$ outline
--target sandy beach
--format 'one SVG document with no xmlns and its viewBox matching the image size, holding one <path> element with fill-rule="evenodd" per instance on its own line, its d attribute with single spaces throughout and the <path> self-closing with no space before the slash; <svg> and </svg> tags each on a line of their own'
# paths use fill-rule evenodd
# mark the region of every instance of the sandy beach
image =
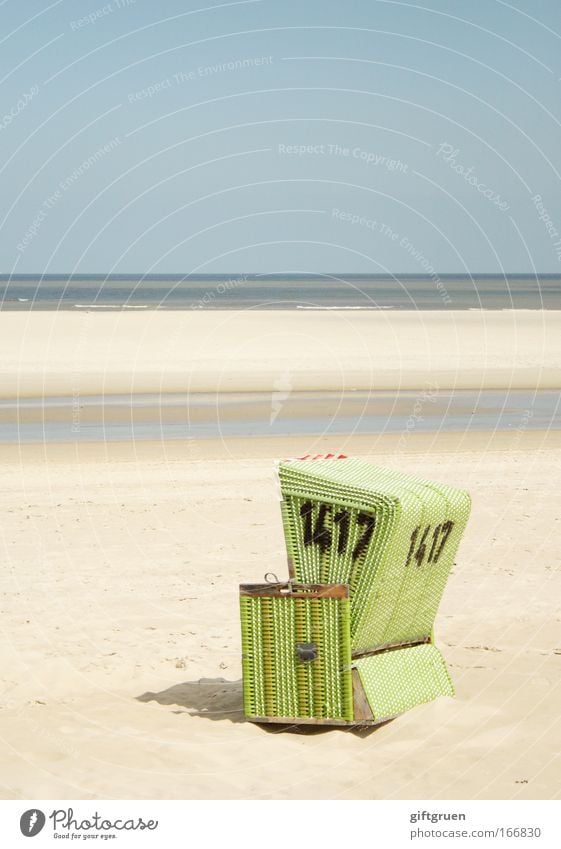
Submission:
<svg viewBox="0 0 561 849">
<path fill-rule="evenodd" d="M 101 313 L 96 311 L 0 313 L 0 384 L 2 397 L 128 393 L 338 390 L 445 388 L 559 388 L 561 381 L 561 311 L 442 311 L 438 312 L 344 311 L 209 312 L 152 310 L 139 313 L 121 312 Z"/>
<path fill-rule="evenodd" d="M 421 438 L 404 454 L 388 439 L 367 455 L 376 461 L 469 488 L 475 507 L 437 619 L 437 636 L 455 681 L 458 696 L 423 706 L 370 733 L 330 730 L 294 732 L 265 729 L 243 721 L 237 588 L 239 581 L 259 581 L 267 570 L 285 575 L 283 539 L 272 470 L 272 457 L 299 450 L 300 443 L 237 445 L 237 457 L 228 456 L 224 446 L 208 444 L 208 458 L 188 459 L 179 444 L 168 450 L 156 445 L 64 447 L 2 450 L 2 698 L 0 718 L 4 798 L 427 798 L 554 798 L 558 793 L 561 567 L 557 534 L 557 482 L 561 467 L 561 445 L 536 434 L 528 443 L 444 442 L 442 449 Z"/>
<path fill-rule="evenodd" d="M 561 558 L 558 542 L 558 482 L 561 469 L 560 431 L 529 431 L 522 426 L 510 433 L 423 433 L 299 438 L 73 444 L 0 445 L 2 669 L 0 706 L 1 794 L 5 798 L 499 799 L 557 797 L 561 644 Z M 474 509 L 437 618 L 436 635 L 453 675 L 458 696 L 422 706 L 373 731 L 264 728 L 243 721 L 237 584 L 261 580 L 266 571 L 286 576 L 284 544 L 272 463 L 275 458 L 336 450 L 469 489 Z M 0 314 L 1 398 L 119 392 L 256 389 L 273 392 L 288 369 L 288 389 L 423 388 L 431 381 L 446 387 L 560 387 L 561 313 L 472 313 L 458 314 L 290 314 L 290 323 L 281 314 Z"/>
</svg>

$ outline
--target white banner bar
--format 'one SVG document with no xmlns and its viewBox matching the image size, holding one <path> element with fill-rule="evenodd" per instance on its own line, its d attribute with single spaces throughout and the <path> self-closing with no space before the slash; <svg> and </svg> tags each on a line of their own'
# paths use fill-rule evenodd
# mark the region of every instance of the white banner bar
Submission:
<svg viewBox="0 0 561 849">
<path fill-rule="evenodd" d="M 482 846 L 546 849 L 558 849 L 561 845 L 561 803 L 554 801 L 340 801 L 335 804 L 330 801 L 192 801 L 130 800 L 18 801 L 0 801 L 0 846 L 30 846 L 29 839 L 37 839 L 37 846 L 51 844 L 132 847 L 223 847 L 244 844 L 272 849 L 298 849 L 305 846 L 329 849 L 361 844 L 367 849 L 402 849 L 407 846 L 416 847 Z"/>
</svg>

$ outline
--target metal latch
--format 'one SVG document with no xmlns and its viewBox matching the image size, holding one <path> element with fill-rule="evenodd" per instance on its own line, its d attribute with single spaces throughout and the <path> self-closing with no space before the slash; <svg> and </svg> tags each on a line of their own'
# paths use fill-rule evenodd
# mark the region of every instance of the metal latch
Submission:
<svg viewBox="0 0 561 849">
<path fill-rule="evenodd" d="M 296 648 L 297 654 L 300 661 L 308 662 L 318 660 L 318 649 L 317 644 L 313 643 L 297 643 Z"/>
</svg>

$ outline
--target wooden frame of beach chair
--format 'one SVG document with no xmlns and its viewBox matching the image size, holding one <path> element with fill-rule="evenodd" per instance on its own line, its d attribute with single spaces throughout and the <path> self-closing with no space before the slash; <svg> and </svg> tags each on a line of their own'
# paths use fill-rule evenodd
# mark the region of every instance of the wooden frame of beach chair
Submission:
<svg viewBox="0 0 561 849">
<path fill-rule="evenodd" d="M 377 725 L 387 721 L 410 707 L 441 695 L 453 695 L 453 689 L 442 658 L 433 644 L 432 634 L 420 639 L 377 646 L 369 650 L 351 651 L 349 587 L 345 585 L 306 585 L 289 582 L 273 584 L 240 584 L 240 599 L 242 630 L 242 658 L 245 712 L 247 720 L 259 723 L 305 724 L 345 726 Z M 374 716 L 358 667 L 383 656 L 386 661 L 385 677 L 374 675 L 378 687 L 382 680 L 392 688 L 392 679 L 401 681 L 399 709 Z M 424 657 L 406 655 L 413 650 L 426 652 Z M 432 668 L 439 671 L 439 680 L 426 672 Z"/>
<path fill-rule="evenodd" d="M 470 500 L 465 492 L 346 459 L 336 463 L 303 463 L 280 465 L 279 474 L 283 499 L 281 507 L 286 540 L 290 579 L 287 583 L 240 585 L 245 714 L 250 721 L 304 724 L 377 725 L 410 708 L 455 692 L 443 658 L 433 641 L 433 626 L 438 606 L 469 512 Z"/>
<path fill-rule="evenodd" d="M 349 587 L 345 585 L 298 584 L 290 582 L 240 585 L 240 598 L 242 629 L 242 656 L 244 687 L 244 706 L 247 719 L 257 723 L 305 724 L 348 726 L 379 725 L 393 716 L 374 717 L 355 662 L 384 653 L 401 651 L 432 643 L 432 635 L 413 643 L 403 642 L 376 647 L 370 651 L 351 652 Z"/>
</svg>

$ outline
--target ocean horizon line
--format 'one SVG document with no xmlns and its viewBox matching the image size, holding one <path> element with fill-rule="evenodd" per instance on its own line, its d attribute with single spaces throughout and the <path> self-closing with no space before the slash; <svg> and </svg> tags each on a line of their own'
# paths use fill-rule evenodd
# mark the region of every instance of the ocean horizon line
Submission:
<svg viewBox="0 0 561 849">
<path fill-rule="evenodd" d="M 404 272 L 390 272 L 385 274 L 356 272 L 293 272 L 289 273 L 275 272 L 249 272 L 237 271 L 195 274 L 190 272 L 151 273 L 137 272 L 115 273 L 93 272 L 79 273 L 59 272 L 43 273 L 39 272 L 19 273 L 0 273 L 0 281 L 47 280 L 135 280 L 140 279 L 147 280 L 218 280 L 233 278 L 259 281 L 263 279 L 287 280 L 304 279 L 317 280 L 342 279 L 387 280 L 400 279 L 423 280 L 434 280 L 435 275 L 442 279 L 526 279 L 561 279 L 561 270 L 557 272 L 514 272 L 506 271 L 501 273 L 491 272 L 435 272 L 431 274 Z"/>
</svg>

